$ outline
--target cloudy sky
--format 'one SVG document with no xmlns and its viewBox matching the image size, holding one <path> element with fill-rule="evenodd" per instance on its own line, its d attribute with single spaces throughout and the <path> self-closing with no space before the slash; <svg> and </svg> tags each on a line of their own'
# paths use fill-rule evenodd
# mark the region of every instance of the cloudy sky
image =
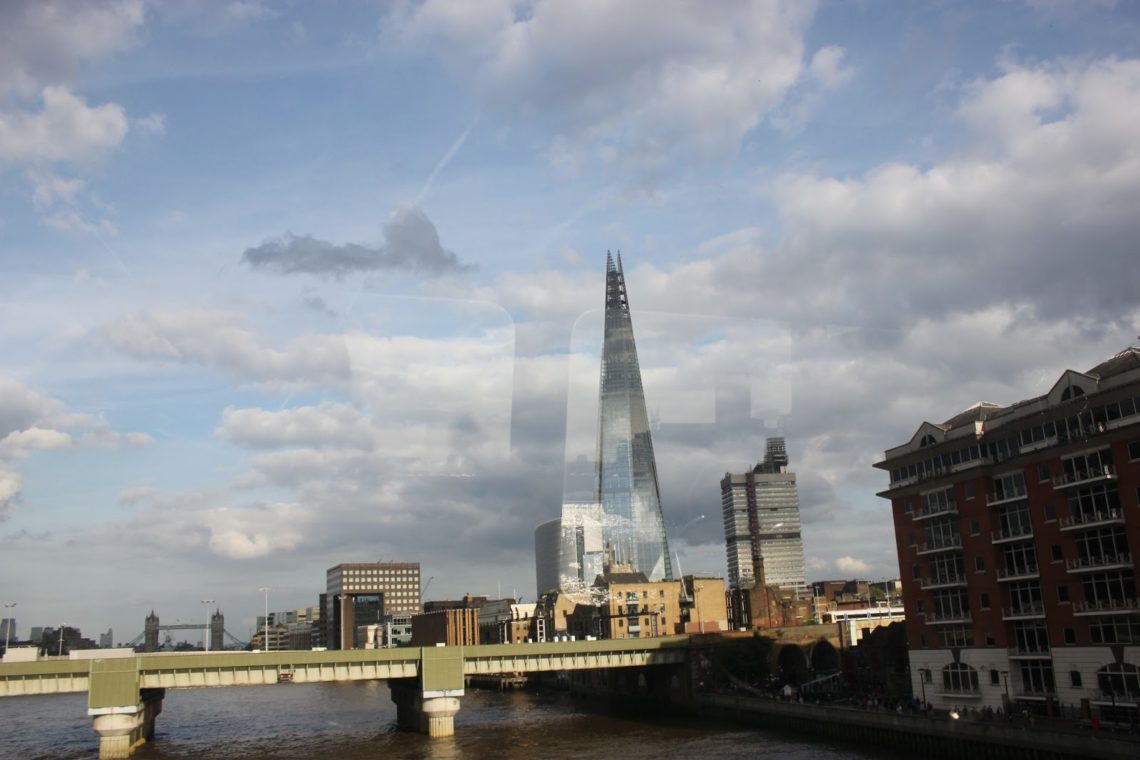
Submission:
<svg viewBox="0 0 1140 760">
<path fill-rule="evenodd" d="M 1140 326 L 1140 8 L 1129 2 L 1037 0 L 985 2 L 524 0 L 305 3 L 250 0 L 55 2 L 0 3 L 0 598 L 17 606 L 19 627 L 68 623 L 130 639 L 153 607 L 165 622 L 201 620 L 204 599 L 218 599 L 233 634 L 248 635 L 268 584 L 274 609 L 314 604 L 327 568 L 342 561 L 420 560 L 431 599 L 469 593 L 534 595 L 533 528 L 559 513 L 566 462 L 593 453 L 605 250 L 622 251 L 655 436 L 666 522 L 683 571 L 725 572 L 718 479 L 756 462 L 770 433 L 785 434 L 800 483 L 809 578 L 897 576 L 884 474 L 870 467 L 882 451 L 979 400 L 1007 403 L 1045 391 L 1065 368 L 1083 369 L 1135 342 Z"/>
</svg>

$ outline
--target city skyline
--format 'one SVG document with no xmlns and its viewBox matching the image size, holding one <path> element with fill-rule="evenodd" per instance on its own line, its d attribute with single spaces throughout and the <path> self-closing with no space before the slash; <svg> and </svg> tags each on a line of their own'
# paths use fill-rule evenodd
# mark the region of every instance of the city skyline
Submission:
<svg viewBox="0 0 1140 760">
<path fill-rule="evenodd" d="M 506 1 L 309 4 L 98 0 L 81 4 L 14 0 L 0 4 L 0 520 L 0 602 L 16 602 L 21 628 L 62 623 L 134 637 L 152 607 L 167 621 L 200 619 L 203 599 L 217 599 L 234 634 L 253 629 L 268 585 L 274 607 L 310 606 L 326 569 L 338 562 L 419 561 L 439 597 L 532 588 L 534 528 L 562 504 L 566 461 L 595 456 L 604 311 L 597 300 L 599 252 L 622 249 L 637 311 L 637 348 L 667 530 L 678 573 L 722 574 L 725 543 L 714 488 L 724 474 L 754 466 L 769 435 L 783 434 L 796 467 L 808 577 L 894 577 L 894 538 L 874 461 L 921 418 L 947 419 L 980 400 L 1004 404 L 1044 390 L 1064 367 L 1090 367 L 1140 335 L 1140 273 L 1134 263 L 1140 196 L 1140 24 L 1135 4 L 1049 0 L 909 4 L 748 0 L 709 11 L 704 3 Z"/>
</svg>

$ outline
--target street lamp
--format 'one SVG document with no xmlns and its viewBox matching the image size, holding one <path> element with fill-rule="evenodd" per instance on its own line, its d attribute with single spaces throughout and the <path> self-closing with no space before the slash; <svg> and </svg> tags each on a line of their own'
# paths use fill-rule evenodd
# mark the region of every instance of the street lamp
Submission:
<svg viewBox="0 0 1140 760">
<path fill-rule="evenodd" d="M 64 631 L 68 624 L 62 623 L 60 629 L 59 633 L 58 652 L 58 656 L 62 657 L 62 652 L 64 637 Z"/>
<path fill-rule="evenodd" d="M 262 651 L 269 651 L 268 646 L 269 625 L 268 620 L 268 594 L 272 587 L 259 587 L 258 590 L 264 593 L 265 605 L 264 609 L 265 613 L 264 622 L 264 630 L 262 646 Z"/>
<path fill-rule="evenodd" d="M 703 633 L 703 623 L 700 610 L 700 603 L 699 598 L 702 587 L 694 583 L 694 605 L 697 613 L 698 621 L 698 633 Z"/>
<path fill-rule="evenodd" d="M 7 617 L 7 622 L 5 628 L 5 645 L 4 650 L 6 655 L 8 650 L 11 631 L 13 624 L 13 618 Z M 18 605 L 14 602 L 12 603 L 3 605 L 4 610 L 8 610 Z M 11 615 L 6 612 L 5 616 Z"/>
<path fill-rule="evenodd" d="M 210 644 L 209 641 L 211 631 L 210 620 L 210 605 L 216 601 L 212 599 L 204 599 L 199 601 L 206 606 L 206 623 L 204 637 L 204 651 L 208 653 Z"/>
</svg>

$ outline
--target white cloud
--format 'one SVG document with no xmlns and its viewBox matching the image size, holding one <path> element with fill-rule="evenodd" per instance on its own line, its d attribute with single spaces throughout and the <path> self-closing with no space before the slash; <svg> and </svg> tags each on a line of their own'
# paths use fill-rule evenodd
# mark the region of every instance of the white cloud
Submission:
<svg viewBox="0 0 1140 760">
<path fill-rule="evenodd" d="M 72 209 L 53 213 L 43 218 L 43 223 L 57 230 L 92 236 L 116 236 L 118 231 L 115 225 L 107 219 L 89 220 L 77 211 Z"/>
<path fill-rule="evenodd" d="M 311 522 L 312 515 L 306 510 L 294 504 L 275 504 L 260 508 L 245 508 L 241 509 L 221 508 L 208 511 L 206 522 L 209 533 L 208 546 L 213 553 L 229 559 L 244 560 L 259 558 L 278 551 L 292 551 L 303 545 L 305 526 Z"/>
<path fill-rule="evenodd" d="M 865 574 L 869 572 L 870 566 L 868 562 L 849 556 L 843 556 L 835 559 L 835 566 L 841 572 L 851 574 Z"/>
<path fill-rule="evenodd" d="M 134 127 L 139 133 L 147 135 L 159 135 L 165 133 L 165 115 L 160 113 L 151 113 L 149 115 L 133 120 Z"/>
<path fill-rule="evenodd" d="M 920 317 L 972 312 L 1001 304 L 1027 305 L 1028 316 L 1081 318 L 1127 324 L 1140 290 L 1140 269 L 1134 265 L 1136 239 L 1140 239 L 1140 131 L 1140 60 L 1106 59 L 1008 67 L 993 79 L 974 82 L 963 93 L 959 113 L 973 131 L 956 152 L 926 166 L 887 162 L 853 178 L 798 171 L 782 173 L 764 187 L 778 214 L 782 238 L 769 243 L 762 234 L 723 235 L 704 249 L 714 259 L 686 263 L 663 278 L 649 277 L 649 297 L 660 307 L 680 301 L 676 287 L 689 295 L 680 302 L 715 304 L 730 313 L 771 315 L 801 321 L 890 326 Z M 640 303 L 651 306 L 643 289 Z"/>
<path fill-rule="evenodd" d="M 714 13 L 702 2 L 657 3 L 650 0 L 616 0 L 583 4 L 534 0 L 527 2 L 454 3 L 432 0 L 410 8 L 405 7 L 387 18 L 384 35 L 414 49 L 428 43 L 470 80 L 487 105 L 526 121 L 552 122 L 558 134 L 549 149 L 563 163 L 598 160 L 649 173 L 678 154 L 716 160 L 734 154 L 742 138 L 774 108 L 799 78 L 802 68 L 804 32 L 814 13 L 815 3 L 760 0 L 719 5 Z"/>
<path fill-rule="evenodd" d="M 128 446 L 137 447 L 149 446 L 155 443 L 155 439 L 150 434 L 139 432 L 129 432 L 123 435 L 123 440 Z"/>
<path fill-rule="evenodd" d="M 47 86 L 42 91 L 42 109 L 37 113 L 18 111 L 0 112 L 0 162 L 15 163 L 86 162 L 103 156 L 109 151 L 119 146 L 128 131 L 128 122 L 123 107 L 113 103 L 89 107 L 84 99 L 75 95 L 63 86 Z"/>
<path fill-rule="evenodd" d="M 95 0 L 78 4 L 59 0 L 12 0 L 0 4 L 0 165 L 27 165 L 33 204 L 38 212 L 48 213 L 58 201 L 74 205 L 85 184 L 80 179 L 58 177 L 58 165 L 69 164 L 73 170 L 104 159 L 120 147 L 130 127 L 124 108 L 117 103 L 89 104 L 72 90 L 75 74 L 85 64 L 131 46 L 144 20 L 144 0 Z M 74 208 L 67 212 L 50 214 L 45 220 L 51 227 L 90 234 L 113 234 L 113 226 L 105 220 L 88 221 Z M 156 123 L 145 119 L 138 122 L 144 131 Z M 38 106 L 28 104 L 34 97 L 40 101 Z"/>
<path fill-rule="evenodd" d="M 97 415 L 69 411 L 61 400 L 52 398 L 10 378 L 0 377 L 0 520 L 5 519 L 5 513 L 17 503 L 22 491 L 25 476 L 14 467 L 36 452 L 70 449 L 79 447 L 117 445 L 125 436 L 108 429 L 104 420 Z M 124 438 L 142 443 L 151 438 L 141 433 L 129 433 Z M 69 429 L 80 429 L 76 435 L 65 431 Z"/>
<path fill-rule="evenodd" d="M 76 4 L 67 0 L 7 0 L 0 4 L 0 95 L 9 90 L 27 97 L 37 91 L 42 84 L 66 81 L 72 77 L 83 62 L 101 58 L 132 45 L 136 31 L 144 21 L 144 0 L 93 0 Z"/>
<path fill-rule="evenodd" d="M 238 22 L 260 21 L 269 20 L 277 17 L 277 12 L 259 0 L 232 0 L 225 5 L 224 13 L 228 19 Z"/>
<path fill-rule="evenodd" d="M 66 179 L 46 170 L 33 168 L 28 171 L 26 175 L 33 186 L 33 201 L 35 208 L 39 211 L 43 211 L 52 207 L 58 202 L 69 203 L 73 202 L 77 193 L 83 189 L 85 183 L 81 180 L 75 179 Z"/>
<path fill-rule="evenodd" d="M 31 450 L 44 450 L 70 448 L 74 443 L 71 436 L 60 431 L 36 427 L 23 430 L 13 431 L 0 440 L 0 458 L 12 458 L 26 456 Z"/>
<path fill-rule="evenodd" d="M 819 84 L 822 88 L 830 90 L 849 83 L 855 74 L 854 69 L 844 64 L 847 50 L 838 46 L 825 46 L 814 53 L 808 68 L 808 75 Z"/>
<path fill-rule="evenodd" d="M 193 364 L 209 367 L 250 380 L 282 384 L 297 383 L 341 383 L 348 377 L 349 365 L 343 336 L 314 334 L 298 336 L 281 350 L 261 345 L 256 335 L 245 326 L 243 318 L 235 313 L 192 309 L 150 311 L 123 318 L 103 326 L 98 333 L 106 345 L 141 360 Z"/>
<path fill-rule="evenodd" d="M 288 446 L 317 446 L 356 447 L 367 448 L 371 446 L 373 435 L 360 411 L 346 404 L 325 403 L 320 405 L 276 411 L 227 407 L 222 413 L 222 422 L 214 432 L 230 442 L 246 448 L 270 448 Z"/>
<path fill-rule="evenodd" d="M 7 519 L 7 513 L 17 502 L 21 494 L 23 482 L 22 476 L 16 472 L 0 470 L 0 521 Z"/>
<path fill-rule="evenodd" d="M 143 485 L 125 488 L 119 491 L 117 495 L 117 500 L 121 505 L 128 506 L 134 505 L 140 502 L 144 502 L 159 494 L 160 490 L 152 486 Z"/>
</svg>

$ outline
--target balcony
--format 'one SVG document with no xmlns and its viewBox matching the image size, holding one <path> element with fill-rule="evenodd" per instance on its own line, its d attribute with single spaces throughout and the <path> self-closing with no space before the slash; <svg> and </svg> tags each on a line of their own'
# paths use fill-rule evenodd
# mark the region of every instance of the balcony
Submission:
<svg viewBox="0 0 1140 760">
<path fill-rule="evenodd" d="M 1125 614 L 1133 614 L 1140 611 L 1140 600 L 1132 598 L 1130 599 L 1112 599 L 1092 601 L 1078 601 L 1073 604 L 1073 614 L 1079 616 Z"/>
<path fill-rule="evenodd" d="M 1056 697 L 1056 692 L 1054 687 L 1023 687 L 1016 690 L 1013 695 L 1015 699 L 1030 700 L 1044 700 L 1050 697 Z"/>
<path fill-rule="evenodd" d="M 1123 513 L 1120 509 L 1110 509 L 1093 513 L 1073 515 L 1059 520 L 1059 527 L 1061 531 L 1070 531 L 1109 525 L 1123 525 L 1125 521 Z"/>
<path fill-rule="evenodd" d="M 964 624 L 972 623 L 972 619 L 969 610 L 961 610 L 959 611 L 951 611 L 940 614 L 931 612 L 926 614 L 926 624 L 933 625 Z"/>
<path fill-rule="evenodd" d="M 944 536 L 933 539 L 929 542 L 917 545 L 917 555 L 922 555 L 929 554 L 941 551 L 958 550 L 962 549 L 961 538 L 958 534 L 950 536 Z"/>
<path fill-rule="evenodd" d="M 1014 620 L 1039 619 L 1045 617 L 1045 611 L 1043 603 L 1037 602 L 1035 603 L 1027 603 L 1012 607 L 1002 609 L 1002 618 L 1006 621 Z"/>
<path fill-rule="evenodd" d="M 920 521 L 943 515 L 958 515 L 956 501 L 950 499 L 946 505 L 938 505 L 928 508 L 921 508 L 915 511 L 912 518 L 915 521 Z"/>
<path fill-rule="evenodd" d="M 1033 530 L 1031 525 L 1018 525 L 1016 526 L 1011 526 L 1006 529 L 992 532 L 992 543 L 996 544 L 1025 539 L 1033 538 Z"/>
<path fill-rule="evenodd" d="M 1034 564 L 1009 568 L 998 568 L 997 573 L 997 578 L 999 582 L 1004 582 L 1039 578 L 1039 573 L 1038 566 Z"/>
<path fill-rule="evenodd" d="M 1107 480 L 1112 480 L 1116 478 L 1116 471 L 1112 465 L 1107 464 L 1100 467 L 1058 475 L 1053 478 L 1053 489 L 1062 489 Z"/>
<path fill-rule="evenodd" d="M 1097 690 L 1101 700 L 1105 702 L 1113 702 L 1122 703 L 1135 702 L 1140 699 L 1140 692 L 1134 690 L 1130 691 L 1124 688 L 1113 690 L 1105 690 L 1103 689 Z"/>
<path fill-rule="evenodd" d="M 1014 488 L 1007 492 L 998 493 L 988 492 L 985 496 L 985 501 L 987 506 L 995 506 L 1028 498 L 1027 497 L 1024 485 L 1019 488 Z"/>
<path fill-rule="evenodd" d="M 1132 555 L 1127 552 L 1114 555 L 1105 555 L 1094 557 L 1072 559 L 1067 561 L 1067 569 L 1069 573 L 1080 573 L 1116 569 L 1127 569 L 1132 567 Z"/>
<path fill-rule="evenodd" d="M 1008 655 L 1010 659 L 1047 659 L 1051 657 L 1051 653 L 1047 645 L 1035 648 L 1015 647 L 1008 648 Z"/>
<path fill-rule="evenodd" d="M 927 578 L 919 580 L 921 587 L 925 590 L 943 588 L 964 587 L 968 584 L 964 577 L 955 577 L 951 578 Z"/>
<path fill-rule="evenodd" d="M 964 698 L 981 698 L 982 695 L 979 687 L 975 685 L 948 685 L 945 684 L 934 687 L 934 693 L 941 695 L 952 696 Z"/>
</svg>

